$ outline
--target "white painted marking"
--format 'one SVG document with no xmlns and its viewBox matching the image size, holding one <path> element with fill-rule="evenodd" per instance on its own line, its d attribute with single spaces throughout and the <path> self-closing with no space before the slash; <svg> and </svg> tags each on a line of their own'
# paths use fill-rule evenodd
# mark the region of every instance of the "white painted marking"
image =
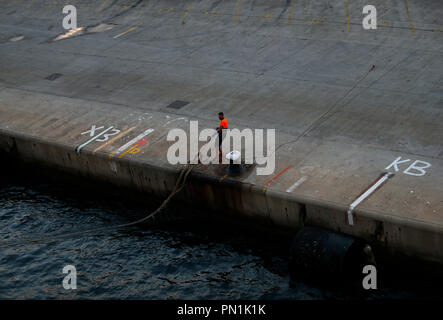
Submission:
<svg viewBox="0 0 443 320">
<path fill-rule="evenodd" d="M 184 120 L 186 121 L 186 118 L 181 117 L 179 118 L 178 118 L 171 120 L 168 121 L 162 126 L 165 127 L 169 124 L 175 121 Z M 171 117 L 167 116 L 168 119 Z"/>
<path fill-rule="evenodd" d="M 353 218 L 352 214 L 354 209 L 369 196 L 382 184 L 394 174 L 391 173 L 385 173 L 378 181 L 365 192 L 356 199 L 349 207 L 347 213 L 348 213 L 348 217 L 349 225 L 353 225 Z"/>
<path fill-rule="evenodd" d="M 403 160 L 399 160 L 402 158 L 400 157 L 397 158 L 397 159 L 392 162 L 389 166 L 385 168 L 385 170 L 389 170 L 392 166 L 394 168 L 395 172 L 399 171 L 398 164 L 404 163 L 410 161 L 410 159 Z"/>
<path fill-rule="evenodd" d="M 286 192 L 290 193 L 294 191 L 297 188 L 304 182 L 306 181 L 308 177 L 307 176 L 303 176 L 287 189 Z"/>
<path fill-rule="evenodd" d="M 144 121 L 152 119 L 153 116 L 149 116 L 149 118 L 145 118 L 145 114 L 148 115 L 148 113 L 146 113 L 142 115 L 137 119 L 139 121 L 146 120 Z"/>
<path fill-rule="evenodd" d="M 109 138 L 109 137 L 117 134 L 121 132 L 120 131 L 119 129 L 112 129 L 113 131 L 113 133 L 106 134 L 105 133 L 104 138 L 98 139 L 96 139 L 96 141 L 103 142 L 107 141 Z"/>
<path fill-rule="evenodd" d="M 124 145 L 119 148 L 116 152 L 116 153 L 120 153 L 124 151 L 137 142 L 154 131 L 154 129 L 147 129 L 146 131 L 134 138 Z"/>
<path fill-rule="evenodd" d="M 111 130 L 115 127 L 112 126 L 106 129 L 106 130 L 95 136 L 90 139 L 76 148 L 76 152 L 79 153 L 82 149 L 83 148 L 90 143 L 94 141 L 99 137 L 103 135 L 110 130 Z M 95 124 L 94 126 L 93 125 L 95 131 Z"/>
<path fill-rule="evenodd" d="M 87 133 L 91 133 L 90 134 L 91 137 L 95 135 L 95 130 L 98 130 L 104 128 L 104 126 L 99 127 L 97 128 L 95 124 L 93 125 L 92 125 L 90 130 L 86 131 L 81 133 L 81 135 L 83 135 Z"/>
<path fill-rule="evenodd" d="M 406 174 L 416 176 L 424 176 L 426 173 L 426 171 L 422 169 L 424 169 L 428 168 L 432 166 L 430 163 L 423 161 L 419 160 L 415 160 L 405 171 L 402 171 Z M 418 164 L 422 164 L 422 166 L 418 166 Z M 417 171 L 415 172 L 412 172 L 411 170 Z M 418 171 L 420 173 L 416 173 Z"/>
<path fill-rule="evenodd" d="M 423 176 L 427 173 L 424 169 L 428 168 L 432 166 L 430 163 L 423 161 L 419 160 L 415 160 L 407 169 L 402 172 L 406 174 L 414 176 Z M 398 165 L 401 164 L 411 161 L 410 159 L 402 160 L 401 161 L 401 157 L 398 157 L 397 159 L 392 162 L 389 166 L 385 168 L 385 170 L 389 170 L 392 166 L 393 170 L 396 172 L 400 171 Z"/>
</svg>

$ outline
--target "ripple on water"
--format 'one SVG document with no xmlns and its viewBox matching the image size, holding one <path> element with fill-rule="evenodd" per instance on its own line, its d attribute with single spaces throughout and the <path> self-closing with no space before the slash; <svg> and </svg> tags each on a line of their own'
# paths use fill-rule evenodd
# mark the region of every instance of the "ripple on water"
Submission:
<svg viewBox="0 0 443 320">
<path fill-rule="evenodd" d="M 310 287 L 301 283 L 294 288 L 290 287 L 286 268 L 287 262 L 285 257 L 274 254 L 276 248 L 268 247 L 258 239 L 234 230 L 216 233 L 212 230 L 201 233 L 178 228 L 152 226 L 112 231 L 75 238 L 67 238 L 52 243 L 30 244 L 13 247 L 0 247 L 0 298 L 13 299 L 21 298 L 58 299 L 209 299 L 322 299 L 336 295 L 323 289 Z M 74 191 L 67 192 L 63 186 L 43 185 L 0 185 L 0 240 L 40 237 L 47 234 L 57 234 L 106 225 L 115 225 L 130 221 L 146 212 L 146 208 L 125 210 L 120 206 L 86 196 L 76 197 Z M 62 289 L 63 267 L 70 264 L 77 268 L 77 290 L 72 291 Z"/>
</svg>

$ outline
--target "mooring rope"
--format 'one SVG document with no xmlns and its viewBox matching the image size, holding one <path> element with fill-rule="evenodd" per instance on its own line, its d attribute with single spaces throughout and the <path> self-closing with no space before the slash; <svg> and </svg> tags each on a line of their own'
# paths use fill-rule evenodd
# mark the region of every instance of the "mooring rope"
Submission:
<svg viewBox="0 0 443 320">
<path fill-rule="evenodd" d="M 121 224 L 113 226 L 95 228 L 74 232 L 55 235 L 51 235 L 39 238 L 31 239 L 27 239 L 19 241 L 0 241 L 0 247 L 18 246 L 31 243 L 35 243 L 44 242 L 49 243 L 59 239 L 82 235 L 94 232 L 104 231 L 124 228 L 136 225 L 144 222 L 152 218 L 166 207 L 178 193 L 180 193 L 186 184 L 189 175 L 196 165 L 188 163 L 180 172 L 179 176 L 173 189 L 169 195 L 157 209 L 151 213 L 144 217 L 138 220 L 128 223 Z"/>
</svg>

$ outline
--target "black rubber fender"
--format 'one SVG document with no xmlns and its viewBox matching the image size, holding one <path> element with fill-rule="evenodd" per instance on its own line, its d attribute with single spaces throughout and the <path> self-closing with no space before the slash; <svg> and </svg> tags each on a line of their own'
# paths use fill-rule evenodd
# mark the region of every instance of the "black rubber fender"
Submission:
<svg viewBox="0 0 443 320">
<path fill-rule="evenodd" d="M 375 260 L 371 248 L 368 244 L 361 240 L 347 235 L 316 227 L 306 226 L 297 233 L 291 245 L 289 259 L 290 272 L 301 273 L 315 277 L 322 276 L 332 279 L 336 278 L 352 280 L 358 279 L 361 275 L 364 266 L 370 264 L 375 265 Z"/>
</svg>

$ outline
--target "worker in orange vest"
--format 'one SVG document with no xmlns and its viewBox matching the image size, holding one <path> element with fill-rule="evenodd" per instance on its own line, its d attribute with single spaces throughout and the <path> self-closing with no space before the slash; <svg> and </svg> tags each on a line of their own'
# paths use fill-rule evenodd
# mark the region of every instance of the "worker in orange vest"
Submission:
<svg viewBox="0 0 443 320">
<path fill-rule="evenodd" d="M 228 129 L 228 123 L 224 116 L 223 112 L 219 112 L 218 115 L 220 122 L 219 127 L 217 127 L 217 132 L 219 136 L 219 160 L 220 164 L 222 160 L 222 151 L 221 147 L 223 135 L 222 132 L 223 129 Z"/>
</svg>

